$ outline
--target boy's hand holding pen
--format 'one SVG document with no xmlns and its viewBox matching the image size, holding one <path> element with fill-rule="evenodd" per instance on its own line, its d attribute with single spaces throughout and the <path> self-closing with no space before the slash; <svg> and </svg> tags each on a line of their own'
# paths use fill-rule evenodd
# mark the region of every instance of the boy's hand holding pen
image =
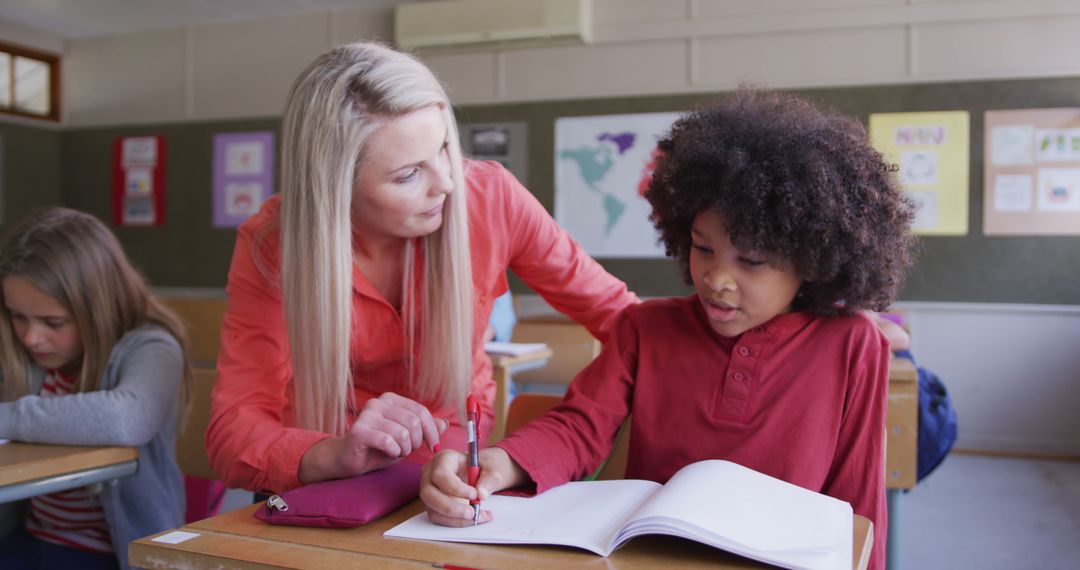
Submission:
<svg viewBox="0 0 1080 570">
<path fill-rule="evenodd" d="M 520 485 L 528 481 L 527 475 L 502 449 L 495 447 L 480 449 L 481 433 L 479 429 L 481 413 L 479 404 L 475 397 L 469 396 L 466 405 L 466 433 L 468 437 L 467 453 L 453 450 L 441 450 L 423 469 L 420 492 L 420 498 L 424 501 L 431 522 L 446 526 L 466 526 L 488 522 L 493 519 L 493 512 L 482 509 L 482 501 L 494 492 Z"/>
</svg>

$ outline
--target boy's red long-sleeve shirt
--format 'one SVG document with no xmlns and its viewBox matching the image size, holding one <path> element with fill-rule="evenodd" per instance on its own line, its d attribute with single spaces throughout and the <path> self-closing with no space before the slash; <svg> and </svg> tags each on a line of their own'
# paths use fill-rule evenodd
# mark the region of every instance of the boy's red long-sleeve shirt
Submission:
<svg viewBox="0 0 1080 570">
<path fill-rule="evenodd" d="M 713 332 L 697 297 L 651 300 L 627 309 L 616 323 L 600 356 L 574 379 L 562 404 L 497 444 L 528 472 L 539 492 L 592 473 L 610 453 L 617 430 L 628 414 L 633 414 L 626 477 L 665 482 L 681 467 L 703 459 L 726 459 L 777 478 L 849 502 L 855 511 L 874 522 L 874 545 L 870 567 L 883 570 L 887 522 L 885 487 L 885 418 L 887 399 L 889 355 L 887 343 L 874 324 L 863 316 L 823 318 L 800 312 L 781 315 L 737 337 L 725 338 Z"/>
<path fill-rule="evenodd" d="M 223 320 L 217 382 L 213 391 L 211 420 L 206 440 L 211 465 L 230 487 L 281 492 L 299 485 L 298 466 L 304 453 L 328 434 L 294 427 L 290 352 L 279 284 L 265 273 L 280 271 L 278 222 L 281 204 L 276 196 L 240 228 L 228 278 L 228 308 Z M 586 326 L 592 334 L 603 340 L 618 312 L 638 299 L 583 251 L 516 179 L 496 162 L 466 162 L 465 178 L 468 196 L 471 258 L 475 293 L 474 307 L 473 370 L 470 392 L 480 397 L 487 425 L 491 425 L 494 393 L 490 359 L 484 354 L 482 336 L 495 299 L 507 290 L 506 269 L 512 270 L 554 307 Z M 400 316 L 355 266 L 353 273 L 353 328 L 351 352 L 356 409 L 350 412 L 350 423 L 366 401 L 390 390 L 410 398 L 404 359 L 404 324 Z M 442 439 L 444 447 L 463 449 L 465 438 L 457 410 L 422 401 L 434 415 L 452 422 Z M 430 458 L 431 452 L 423 447 L 407 459 L 420 463 Z M 262 264 L 257 265 L 251 253 L 258 247 Z"/>
</svg>

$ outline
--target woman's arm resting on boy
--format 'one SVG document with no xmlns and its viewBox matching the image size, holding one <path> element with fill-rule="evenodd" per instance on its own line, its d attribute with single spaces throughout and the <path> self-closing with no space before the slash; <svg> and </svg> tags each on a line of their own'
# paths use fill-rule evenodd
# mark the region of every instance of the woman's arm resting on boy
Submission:
<svg viewBox="0 0 1080 570">
<path fill-rule="evenodd" d="M 509 268 L 557 310 L 568 315 L 584 326 L 598 339 L 605 342 L 615 318 L 623 308 L 638 302 L 637 296 L 628 290 L 627 285 L 610 274 L 597 262 L 563 229 L 556 222 L 531 193 L 506 172 L 503 179 L 504 213 L 500 218 L 508 224 L 506 235 L 510 236 L 509 251 Z"/>
<path fill-rule="evenodd" d="M 430 521 L 440 525 L 458 527 L 473 524 L 474 511 L 468 502 L 479 494 L 480 501 L 487 499 L 492 493 L 521 485 L 529 481 L 527 473 L 500 448 L 488 448 L 480 452 L 481 473 L 476 489 L 466 483 L 467 458 L 463 453 L 450 450 L 440 452 L 422 470 L 420 497 L 426 505 Z M 493 514 L 485 509 L 480 511 L 480 522 L 493 521 Z"/>
<path fill-rule="evenodd" d="M 871 312 L 867 312 L 871 319 L 885 336 L 889 344 L 889 349 L 894 352 L 910 348 L 910 335 L 898 324 L 888 319 L 877 313 Z"/>
</svg>

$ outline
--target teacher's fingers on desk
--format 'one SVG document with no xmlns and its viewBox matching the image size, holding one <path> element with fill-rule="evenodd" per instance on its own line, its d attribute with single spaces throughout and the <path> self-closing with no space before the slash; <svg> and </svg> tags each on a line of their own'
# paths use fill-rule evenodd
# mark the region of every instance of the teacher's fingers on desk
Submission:
<svg viewBox="0 0 1080 570">
<path fill-rule="evenodd" d="M 411 435 L 418 436 L 430 449 L 439 443 L 440 435 L 446 428 L 448 422 L 434 418 L 428 409 L 423 405 L 415 401 L 392 392 L 387 392 L 382 394 L 377 398 L 370 400 L 365 404 L 365 409 L 370 406 L 389 418 L 400 423 L 410 430 Z M 414 447 L 419 447 L 421 442 L 414 439 Z"/>
</svg>

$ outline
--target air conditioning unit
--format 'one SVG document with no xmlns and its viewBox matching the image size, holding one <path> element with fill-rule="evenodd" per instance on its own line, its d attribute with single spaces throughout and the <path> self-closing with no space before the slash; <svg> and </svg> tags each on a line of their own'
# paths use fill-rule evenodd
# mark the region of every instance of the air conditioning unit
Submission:
<svg viewBox="0 0 1080 570">
<path fill-rule="evenodd" d="M 397 4 L 394 15 L 395 39 L 398 46 L 408 49 L 416 48 L 509 45 L 575 41 L 581 43 L 591 43 L 592 13 L 591 0 L 443 0 Z"/>
</svg>

